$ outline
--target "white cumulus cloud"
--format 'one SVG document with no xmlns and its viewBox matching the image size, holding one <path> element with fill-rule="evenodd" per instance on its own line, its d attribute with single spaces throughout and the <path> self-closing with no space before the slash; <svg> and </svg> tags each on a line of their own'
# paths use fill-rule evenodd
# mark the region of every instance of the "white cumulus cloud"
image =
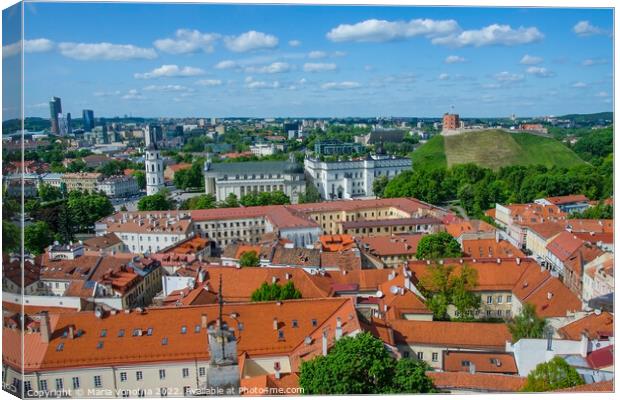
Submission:
<svg viewBox="0 0 620 400">
<path fill-rule="evenodd" d="M 273 89 L 281 87 L 279 81 L 268 82 L 266 81 L 258 81 L 253 79 L 253 77 L 249 76 L 245 78 L 245 86 L 250 89 Z"/>
<path fill-rule="evenodd" d="M 141 73 L 137 73 L 133 76 L 138 79 L 150 79 L 164 77 L 188 77 L 201 75 L 205 73 L 205 71 L 199 68 L 186 66 L 184 67 L 180 67 L 177 65 L 172 64 L 170 65 L 163 65 L 160 67 L 156 68 L 149 72 Z"/>
<path fill-rule="evenodd" d="M 214 50 L 214 45 L 220 37 L 220 35 L 216 33 L 203 33 L 197 30 L 179 29 L 175 33 L 175 37 L 171 38 L 159 39 L 154 42 L 154 46 L 161 51 L 172 54 L 178 54 L 193 53 L 198 51 L 211 52 Z"/>
<path fill-rule="evenodd" d="M 147 98 L 141 94 L 135 89 L 130 89 L 126 94 L 122 96 L 122 99 L 129 100 L 141 100 Z"/>
<path fill-rule="evenodd" d="M 298 47 L 302 44 L 301 41 L 297 40 L 291 40 L 288 42 L 289 46 L 294 47 Z"/>
<path fill-rule="evenodd" d="M 195 90 L 181 85 L 170 84 L 168 85 L 149 85 L 143 88 L 144 91 L 149 91 L 170 92 L 191 92 Z"/>
<path fill-rule="evenodd" d="M 211 87 L 216 86 L 220 86 L 222 83 L 222 81 L 217 79 L 204 79 L 196 82 L 196 84 L 203 86 Z"/>
<path fill-rule="evenodd" d="M 306 72 L 319 72 L 332 71 L 337 69 L 337 65 L 334 63 L 305 63 L 302 69 Z"/>
<path fill-rule="evenodd" d="M 599 27 L 592 25 L 588 20 L 584 20 L 578 22 L 573 28 L 573 32 L 577 35 L 582 37 L 596 35 L 605 33 L 605 31 Z"/>
<path fill-rule="evenodd" d="M 545 36 L 535 27 L 521 27 L 514 29 L 508 25 L 493 24 L 478 30 L 468 30 L 447 36 L 437 37 L 432 39 L 432 44 L 444 45 L 454 47 L 461 47 L 470 46 L 479 47 L 491 45 L 501 45 L 508 46 L 531 43 L 542 40 Z"/>
<path fill-rule="evenodd" d="M 548 70 L 549 69 L 542 67 L 532 66 L 528 68 L 527 68 L 526 72 L 529 74 L 534 75 L 538 77 L 552 77 L 556 75 L 553 72 Z"/>
<path fill-rule="evenodd" d="M 512 73 L 507 71 L 503 71 L 494 75 L 495 79 L 500 82 L 516 82 L 520 81 L 524 79 L 524 76 L 521 74 Z"/>
<path fill-rule="evenodd" d="M 37 39 L 26 39 L 24 42 L 23 51 L 26 53 L 37 53 L 51 51 L 54 47 L 54 42 L 48 39 L 44 38 L 39 38 Z M 21 40 L 14 43 L 9 44 L 2 47 L 2 54 L 3 58 L 10 57 L 15 55 L 19 53 L 21 49 Z"/>
<path fill-rule="evenodd" d="M 327 53 L 323 51 L 310 51 L 312 52 L 308 53 L 308 57 L 312 59 L 318 59 L 327 57 Z"/>
<path fill-rule="evenodd" d="M 459 56 L 455 55 L 451 55 L 447 57 L 446 56 L 445 63 L 448 64 L 462 63 L 466 61 L 464 57 Z"/>
<path fill-rule="evenodd" d="M 246 52 L 259 49 L 268 49 L 277 47 L 279 41 L 277 37 L 269 34 L 252 30 L 244 33 L 238 36 L 229 36 L 224 38 L 224 41 L 228 49 L 234 52 Z"/>
<path fill-rule="evenodd" d="M 342 24 L 329 31 L 326 36 L 330 40 L 336 42 L 344 42 L 348 41 L 363 42 L 383 42 L 409 38 L 418 36 L 433 37 L 451 34 L 459 29 L 457 22 L 452 20 L 413 19 L 409 21 L 390 21 L 373 19 L 369 19 L 355 24 Z"/>
<path fill-rule="evenodd" d="M 438 77 L 439 80 L 449 80 L 450 78 L 449 74 L 445 73 L 441 73 Z"/>
<path fill-rule="evenodd" d="M 233 69 L 238 67 L 239 66 L 237 63 L 237 62 L 230 60 L 225 60 L 218 62 L 214 67 L 214 68 L 219 69 Z"/>
<path fill-rule="evenodd" d="M 291 67 L 288 63 L 282 62 L 275 62 L 269 65 L 261 66 L 250 66 L 245 69 L 245 72 L 252 73 L 265 73 L 269 74 L 282 73 L 290 71 Z"/>
<path fill-rule="evenodd" d="M 58 45 L 61 54 L 72 59 L 83 60 L 118 60 L 141 59 L 153 59 L 157 57 L 155 50 L 151 48 L 143 48 L 128 44 L 114 44 L 105 42 L 97 43 L 83 43 L 63 42 Z"/>
<path fill-rule="evenodd" d="M 590 66 L 606 64 L 607 62 L 607 60 L 602 58 L 598 58 L 596 59 L 585 59 L 582 63 L 583 66 Z"/>
<path fill-rule="evenodd" d="M 587 84 L 583 82 L 579 81 L 580 82 L 576 82 L 573 84 L 572 85 L 573 88 L 583 88 L 587 87 Z"/>
<path fill-rule="evenodd" d="M 341 82 L 328 82 L 321 85 L 321 88 L 325 90 L 340 90 L 355 89 L 361 87 L 361 84 L 357 82 L 353 81 L 343 81 Z"/>
<path fill-rule="evenodd" d="M 537 56 L 533 56 L 528 54 L 526 54 L 520 59 L 520 64 L 527 65 L 534 65 L 539 64 L 543 62 L 543 58 Z"/>
</svg>

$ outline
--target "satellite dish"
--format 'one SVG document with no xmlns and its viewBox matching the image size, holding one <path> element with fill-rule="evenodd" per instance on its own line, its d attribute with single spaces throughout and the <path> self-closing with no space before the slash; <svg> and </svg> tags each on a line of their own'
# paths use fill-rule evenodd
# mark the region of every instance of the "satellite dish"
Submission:
<svg viewBox="0 0 620 400">
<path fill-rule="evenodd" d="M 394 285 L 390 287 L 390 292 L 393 294 L 397 294 L 399 291 L 399 287 Z"/>
<path fill-rule="evenodd" d="M 381 290 L 378 290 L 376 293 L 376 297 L 378 298 L 382 298 L 384 294 L 383 293 Z"/>
</svg>

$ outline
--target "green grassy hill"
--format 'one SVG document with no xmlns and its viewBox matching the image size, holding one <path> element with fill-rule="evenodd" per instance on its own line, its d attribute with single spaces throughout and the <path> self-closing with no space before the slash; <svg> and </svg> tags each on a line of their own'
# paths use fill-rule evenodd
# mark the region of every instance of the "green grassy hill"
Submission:
<svg viewBox="0 0 620 400">
<path fill-rule="evenodd" d="M 458 135 L 445 137 L 441 136 L 434 137 L 414 152 L 412 156 L 414 167 L 428 167 L 451 166 L 460 164 L 471 163 L 494 169 L 509 165 L 523 165 L 540 164 L 550 167 L 555 165 L 564 167 L 568 167 L 584 163 L 584 161 L 571 150 L 561 143 L 554 139 L 523 133 L 511 133 L 499 130 L 469 132 Z"/>
</svg>

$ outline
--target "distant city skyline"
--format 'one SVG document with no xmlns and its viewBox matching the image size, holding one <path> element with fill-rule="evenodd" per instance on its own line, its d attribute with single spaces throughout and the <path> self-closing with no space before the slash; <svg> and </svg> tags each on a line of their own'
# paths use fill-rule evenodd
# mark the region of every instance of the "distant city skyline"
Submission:
<svg viewBox="0 0 620 400">
<path fill-rule="evenodd" d="M 437 117 L 452 110 L 466 117 L 538 116 L 611 111 L 613 106 L 613 13 L 611 9 L 404 7 L 285 6 L 168 4 L 27 3 L 25 10 L 25 115 L 49 118 L 49 101 L 54 95 L 62 99 L 63 111 L 79 117 L 84 109 L 93 110 L 96 118 L 129 115 L 148 117 L 350 117 L 400 116 Z M 8 65 L 15 56 L 15 47 L 8 34 L 3 43 L 3 60 Z"/>
</svg>

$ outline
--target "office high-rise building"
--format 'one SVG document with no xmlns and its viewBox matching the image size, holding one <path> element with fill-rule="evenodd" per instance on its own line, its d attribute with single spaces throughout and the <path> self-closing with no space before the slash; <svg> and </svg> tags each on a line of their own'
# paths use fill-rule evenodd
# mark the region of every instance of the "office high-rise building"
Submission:
<svg viewBox="0 0 620 400">
<path fill-rule="evenodd" d="M 61 99 L 57 97 L 53 97 L 51 101 L 49 102 L 50 110 L 51 132 L 54 134 L 59 134 L 60 132 L 58 120 L 58 115 L 63 113 L 62 112 Z"/>
<path fill-rule="evenodd" d="M 93 130 L 95 126 L 94 112 L 91 110 L 84 109 L 82 114 L 84 129 L 84 131 L 89 132 Z"/>
</svg>

